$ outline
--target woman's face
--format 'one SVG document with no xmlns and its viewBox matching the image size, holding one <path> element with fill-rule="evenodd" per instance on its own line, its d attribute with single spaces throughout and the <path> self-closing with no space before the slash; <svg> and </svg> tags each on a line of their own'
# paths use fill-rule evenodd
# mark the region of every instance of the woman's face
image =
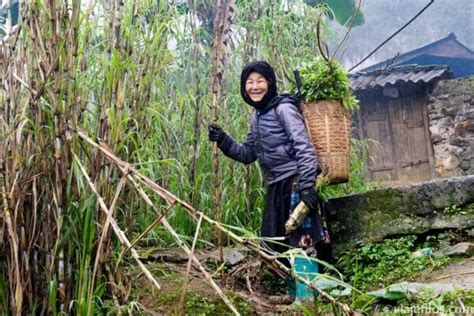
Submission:
<svg viewBox="0 0 474 316">
<path fill-rule="evenodd" d="M 248 95 L 252 101 L 257 102 L 261 101 L 267 92 L 268 90 L 268 81 L 261 74 L 256 72 L 252 72 L 248 77 L 245 84 L 245 90 Z"/>
</svg>

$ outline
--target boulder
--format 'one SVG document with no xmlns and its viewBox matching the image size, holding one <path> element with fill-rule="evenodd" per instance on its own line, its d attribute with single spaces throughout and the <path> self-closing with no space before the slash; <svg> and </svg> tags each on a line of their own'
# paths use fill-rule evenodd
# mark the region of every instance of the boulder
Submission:
<svg viewBox="0 0 474 316">
<path fill-rule="evenodd" d="M 445 247 L 434 253 L 435 258 L 436 257 L 445 256 L 459 256 L 470 257 L 474 255 L 474 243 L 468 242 L 464 242 L 453 245 Z"/>
<path fill-rule="evenodd" d="M 246 258 L 244 254 L 248 252 L 247 250 L 244 250 L 240 248 L 234 248 L 226 247 L 224 248 L 223 249 L 223 257 L 224 261 L 228 263 L 231 266 L 237 265 L 239 263 L 245 260 L 245 258 Z M 214 259 L 219 259 L 219 255 L 218 250 L 214 251 L 213 251 L 210 257 Z"/>
</svg>

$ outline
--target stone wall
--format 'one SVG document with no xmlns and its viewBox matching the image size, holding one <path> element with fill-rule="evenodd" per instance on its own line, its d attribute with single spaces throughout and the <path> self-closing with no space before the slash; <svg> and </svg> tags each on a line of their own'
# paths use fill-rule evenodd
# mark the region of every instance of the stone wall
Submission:
<svg viewBox="0 0 474 316">
<path fill-rule="evenodd" d="M 429 123 L 435 158 L 435 171 L 438 177 L 460 176 L 465 175 L 474 174 L 474 76 L 452 80 L 443 80 L 439 82 L 434 90 L 428 97 L 428 107 Z"/>
<path fill-rule="evenodd" d="M 332 231 L 335 250 L 338 253 L 353 246 L 356 242 L 373 241 L 377 242 L 389 237 L 411 234 L 423 234 L 433 230 L 468 230 L 474 228 L 474 175 L 437 179 L 428 182 L 382 189 L 331 199 L 328 203 L 328 207 L 331 212 L 329 224 Z"/>
</svg>

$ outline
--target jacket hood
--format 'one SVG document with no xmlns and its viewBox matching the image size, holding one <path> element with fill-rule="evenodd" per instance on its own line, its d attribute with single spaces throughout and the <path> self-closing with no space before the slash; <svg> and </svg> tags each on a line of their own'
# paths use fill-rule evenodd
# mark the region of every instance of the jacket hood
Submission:
<svg viewBox="0 0 474 316">
<path fill-rule="evenodd" d="M 253 61 L 246 65 L 242 71 L 241 76 L 240 89 L 241 87 L 241 95 L 245 102 L 255 108 L 259 110 L 265 108 L 273 98 L 277 96 L 277 89 L 276 78 L 275 73 L 273 69 L 267 62 L 263 61 Z M 257 102 L 252 101 L 245 89 L 246 81 L 249 76 L 252 72 L 256 72 L 260 74 L 267 80 L 268 84 L 268 90 L 263 99 Z"/>
<path fill-rule="evenodd" d="M 299 98 L 291 94 L 285 94 L 287 93 L 279 95 L 278 95 L 271 99 L 266 106 L 258 110 L 259 114 L 263 114 L 267 112 L 274 107 L 282 103 L 291 103 L 298 107 L 299 103 Z"/>
</svg>

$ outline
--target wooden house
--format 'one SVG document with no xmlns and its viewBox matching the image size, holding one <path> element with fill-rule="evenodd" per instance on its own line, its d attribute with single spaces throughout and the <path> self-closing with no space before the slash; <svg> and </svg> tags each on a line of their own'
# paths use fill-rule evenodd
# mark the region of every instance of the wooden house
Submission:
<svg viewBox="0 0 474 316">
<path fill-rule="evenodd" d="M 437 81 L 452 78 L 452 74 L 446 66 L 417 66 L 409 65 L 390 68 L 383 70 L 351 75 L 351 88 L 360 101 L 361 109 L 357 113 L 354 121 L 358 137 L 371 139 L 376 142 L 370 148 L 367 172 L 366 177 L 371 180 L 381 180 L 391 184 L 419 182 L 434 178 L 434 157 L 430 134 L 427 107 L 427 96 Z"/>
<path fill-rule="evenodd" d="M 440 112 L 445 112 L 441 103 L 441 110 L 436 113 L 428 109 L 430 94 L 440 80 L 457 78 L 462 81 L 469 80 L 474 73 L 474 52 L 458 41 L 452 32 L 446 37 L 411 51 L 398 54 L 394 57 L 368 67 L 351 75 L 351 88 L 360 101 L 361 108 L 354 119 L 356 134 L 361 138 L 367 138 L 375 141 L 375 145 L 370 147 L 366 177 L 371 180 L 383 180 L 390 184 L 417 182 L 423 181 L 449 173 L 438 172 L 440 165 L 447 166 L 446 160 L 464 159 L 465 165 L 474 158 L 470 147 L 456 148 L 450 144 L 439 146 L 439 126 Z M 463 90 L 449 95 L 445 98 L 446 108 L 453 108 L 462 112 L 445 119 L 441 118 L 444 137 L 450 138 L 459 124 L 472 126 L 474 111 L 472 103 L 474 91 L 469 83 L 463 85 Z M 470 131 L 465 141 L 470 143 L 472 136 Z M 454 171 L 449 174 L 461 174 L 468 171 Z M 450 139 L 444 139 L 443 143 L 449 143 Z M 430 131 L 435 131 L 434 136 Z"/>
</svg>

